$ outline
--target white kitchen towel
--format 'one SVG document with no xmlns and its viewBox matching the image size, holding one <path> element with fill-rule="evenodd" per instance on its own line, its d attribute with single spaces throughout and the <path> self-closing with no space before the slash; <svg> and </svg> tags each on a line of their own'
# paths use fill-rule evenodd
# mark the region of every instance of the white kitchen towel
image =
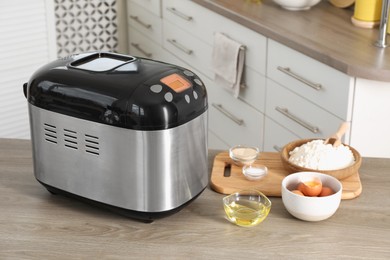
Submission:
<svg viewBox="0 0 390 260">
<path fill-rule="evenodd" d="M 228 90 L 237 98 L 239 94 L 244 63 L 245 55 L 245 46 L 233 40 L 225 35 L 221 33 L 214 33 L 214 41 L 212 57 L 212 62 L 213 70 L 215 74 L 215 80 L 217 85 L 222 85 Z"/>
</svg>

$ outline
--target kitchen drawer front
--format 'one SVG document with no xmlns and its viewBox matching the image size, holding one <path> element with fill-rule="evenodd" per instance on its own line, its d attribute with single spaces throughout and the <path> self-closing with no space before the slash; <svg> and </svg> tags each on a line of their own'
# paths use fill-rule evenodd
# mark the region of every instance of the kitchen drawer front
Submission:
<svg viewBox="0 0 390 260">
<path fill-rule="evenodd" d="M 164 34 L 163 45 L 165 49 L 166 49 L 193 67 L 197 68 L 200 71 L 212 79 L 215 76 L 211 69 L 211 48 L 205 43 L 196 38 L 187 32 L 177 27 L 169 22 L 164 20 L 163 23 Z"/>
<path fill-rule="evenodd" d="M 208 132 L 208 148 L 210 149 L 223 150 L 227 150 L 231 147 L 223 141 L 215 134 L 210 130 Z"/>
<path fill-rule="evenodd" d="M 162 37 L 162 19 L 159 17 L 147 11 L 143 8 L 138 5 L 132 2 L 128 2 L 128 10 L 127 17 L 129 25 L 141 32 L 149 38 L 161 45 Z"/>
<path fill-rule="evenodd" d="M 271 119 L 266 116 L 265 118 L 264 147 L 264 151 L 271 152 L 280 152 L 283 147 L 290 142 L 302 138 L 292 133 Z"/>
<path fill-rule="evenodd" d="M 129 5 L 133 3 L 135 3 L 141 6 L 150 12 L 159 17 L 161 17 L 161 0 L 129 0 L 127 4 Z"/>
<path fill-rule="evenodd" d="M 268 50 L 268 77 L 296 93 L 302 96 L 344 120 L 351 121 L 351 109 L 348 104 L 350 104 L 353 97 L 353 89 L 354 79 L 343 73 L 302 54 L 278 43 L 269 39 Z"/>
<path fill-rule="evenodd" d="M 240 43 L 246 46 L 246 65 L 250 67 L 254 70 L 264 75 L 266 70 L 266 55 L 267 41 L 265 37 L 247 28 L 201 6 L 188 0 L 163 0 L 163 17 L 177 26 L 190 33 L 206 43 L 210 46 L 213 46 L 214 36 L 215 32 L 221 32 Z"/>
<path fill-rule="evenodd" d="M 128 38 L 129 50 L 129 54 L 133 56 L 141 57 L 151 59 L 156 59 L 157 61 L 159 53 L 162 49 L 158 44 L 153 41 L 152 41 L 141 33 L 132 27 L 128 27 L 128 32 L 129 36 Z"/>
<path fill-rule="evenodd" d="M 326 111 L 287 89 L 281 86 L 273 81 L 268 79 L 267 82 L 267 94 L 266 115 L 268 116 L 298 136 L 305 138 L 324 138 L 334 133 L 343 121 L 339 118 Z"/>
<path fill-rule="evenodd" d="M 245 87 L 240 89 L 240 93 L 239 97 L 246 102 L 258 110 L 263 113 L 265 112 L 265 108 L 266 86 L 266 78 L 262 75 L 248 67 L 245 67 L 244 72 L 243 79 Z"/>
<path fill-rule="evenodd" d="M 264 115 L 238 99 L 232 97 L 229 93 L 217 86 L 210 83 L 207 88 L 209 96 L 209 129 L 230 146 L 241 144 L 253 145 L 262 148 L 263 131 L 264 119 Z"/>
</svg>

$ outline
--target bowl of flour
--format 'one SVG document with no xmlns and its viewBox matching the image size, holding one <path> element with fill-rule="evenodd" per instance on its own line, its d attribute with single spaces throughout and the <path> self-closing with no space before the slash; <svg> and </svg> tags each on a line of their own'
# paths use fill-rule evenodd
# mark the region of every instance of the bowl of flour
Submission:
<svg viewBox="0 0 390 260">
<path fill-rule="evenodd" d="M 340 180 L 348 177 L 358 172 L 361 165 L 361 155 L 352 147 L 344 144 L 334 147 L 330 144 L 324 144 L 324 140 L 320 139 L 302 139 L 300 140 L 294 141 L 284 146 L 281 153 L 281 157 L 283 165 L 289 173 L 304 171 L 314 171 L 324 173 L 332 176 Z"/>
</svg>

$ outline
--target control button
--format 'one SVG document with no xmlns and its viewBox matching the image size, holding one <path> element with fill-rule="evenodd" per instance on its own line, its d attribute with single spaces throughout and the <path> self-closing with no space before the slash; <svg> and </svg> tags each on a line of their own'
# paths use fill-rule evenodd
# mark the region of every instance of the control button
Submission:
<svg viewBox="0 0 390 260">
<path fill-rule="evenodd" d="M 164 95 L 164 97 L 167 102 L 171 102 L 173 100 L 173 96 L 172 93 L 168 92 Z"/>
<path fill-rule="evenodd" d="M 187 100 L 187 103 L 190 103 L 190 96 L 186 94 L 185 97 L 186 102 Z"/>
<path fill-rule="evenodd" d="M 196 101 L 198 99 L 198 95 L 196 91 L 193 91 L 193 95 Z"/>
<path fill-rule="evenodd" d="M 111 110 L 107 109 L 109 110 L 106 110 L 103 117 L 103 121 L 108 124 L 113 124 L 118 123 L 120 118 L 119 119 L 119 115 L 115 112 Z"/>
<path fill-rule="evenodd" d="M 162 90 L 162 86 L 158 84 L 156 85 L 152 85 L 150 88 L 151 91 L 155 93 L 160 93 Z"/>
<path fill-rule="evenodd" d="M 196 78 L 195 80 L 194 78 L 195 83 L 201 86 L 203 85 L 201 81 L 200 80 Z"/>
<path fill-rule="evenodd" d="M 187 76 L 194 76 L 194 74 L 190 71 L 186 70 L 182 72 Z"/>
</svg>

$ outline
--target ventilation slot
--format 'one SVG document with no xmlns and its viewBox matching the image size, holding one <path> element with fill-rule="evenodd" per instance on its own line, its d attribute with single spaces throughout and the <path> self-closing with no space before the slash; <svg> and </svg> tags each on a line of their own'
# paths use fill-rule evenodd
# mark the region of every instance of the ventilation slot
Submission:
<svg viewBox="0 0 390 260">
<path fill-rule="evenodd" d="M 44 123 L 44 137 L 46 141 L 52 143 L 57 144 L 57 130 L 56 126 L 50 124 Z"/>
<path fill-rule="evenodd" d="M 77 133 L 77 132 L 68 129 L 64 129 L 64 143 L 65 147 L 78 150 Z"/>
<path fill-rule="evenodd" d="M 95 155 L 99 155 L 100 150 L 99 145 L 99 137 L 94 136 L 86 134 L 85 135 L 85 150 L 87 153 Z"/>
</svg>

